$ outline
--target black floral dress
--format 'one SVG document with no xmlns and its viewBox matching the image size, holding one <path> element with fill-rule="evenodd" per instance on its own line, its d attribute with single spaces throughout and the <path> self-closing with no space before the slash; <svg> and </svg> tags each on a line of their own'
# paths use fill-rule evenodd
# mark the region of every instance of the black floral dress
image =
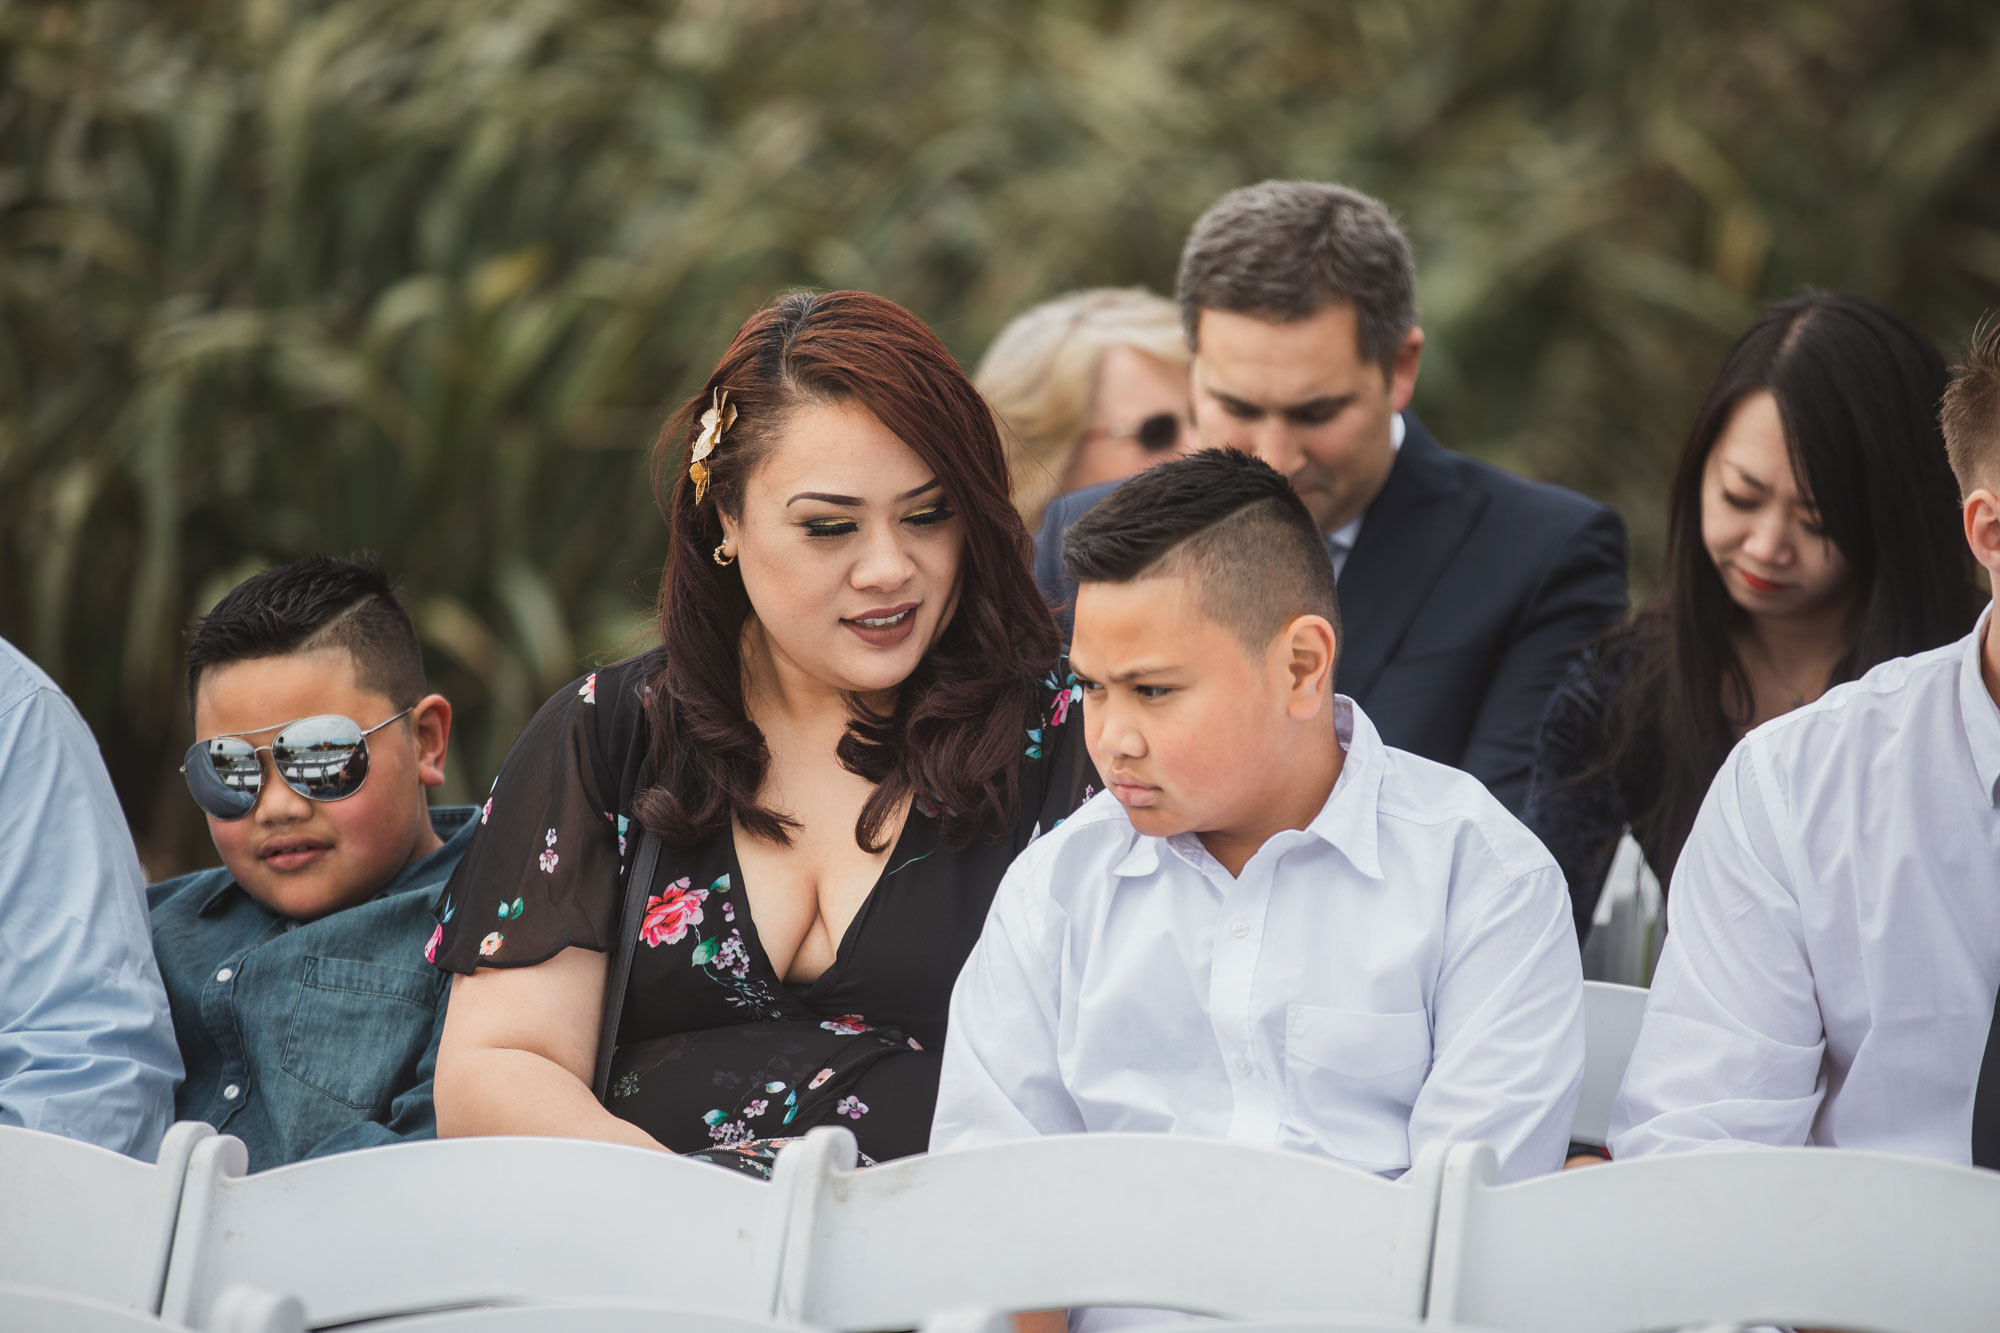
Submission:
<svg viewBox="0 0 2000 1333">
<path fill-rule="evenodd" d="M 925 1151 L 936 1097 L 949 996 L 1005 870 L 1021 849 L 1092 795 L 1097 778 L 1084 748 L 1075 680 L 1064 671 L 1047 679 L 1042 724 L 1024 735 L 1019 806 L 1009 833 L 952 853 L 941 845 L 939 823 L 922 801 L 916 802 L 877 882 L 840 941 L 833 963 L 811 983 L 790 984 L 778 977 L 758 938 L 729 831 L 694 846 L 663 845 L 620 1022 L 608 1106 L 668 1147 L 765 1175 L 778 1143 L 825 1123 L 850 1127 L 869 1161 Z M 480 817 L 482 825 L 437 903 L 438 927 L 427 952 L 437 966 L 453 972 L 539 964 L 569 946 L 612 950 L 622 880 L 640 839 L 633 803 L 648 746 L 640 693 L 661 662 L 658 651 L 601 669 L 566 688 L 539 711 L 510 751 Z"/>
</svg>

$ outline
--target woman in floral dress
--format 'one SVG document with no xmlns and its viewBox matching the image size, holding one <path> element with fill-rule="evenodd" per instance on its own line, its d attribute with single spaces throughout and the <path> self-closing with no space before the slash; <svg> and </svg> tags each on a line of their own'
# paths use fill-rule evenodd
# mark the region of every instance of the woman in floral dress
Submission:
<svg viewBox="0 0 2000 1333">
<path fill-rule="evenodd" d="M 539 710 L 504 762 L 471 848 L 441 898 L 430 957 L 456 976 L 434 1083 L 440 1134 L 550 1134 L 699 1152 L 761 1174 L 779 1142 L 822 1123 L 849 1126 L 874 1161 L 922 1151 L 927 1143 L 950 990 L 1012 857 L 1091 794 L 1094 781 L 1054 626 L 1035 589 L 992 415 L 934 334 L 897 305 L 864 293 L 791 294 L 747 322 L 703 388 L 655 443 L 655 484 L 672 533 L 659 610 L 661 646 L 575 681 Z M 662 841 L 624 1002 L 606 1106 L 590 1090 L 620 896 L 644 826 Z"/>
</svg>

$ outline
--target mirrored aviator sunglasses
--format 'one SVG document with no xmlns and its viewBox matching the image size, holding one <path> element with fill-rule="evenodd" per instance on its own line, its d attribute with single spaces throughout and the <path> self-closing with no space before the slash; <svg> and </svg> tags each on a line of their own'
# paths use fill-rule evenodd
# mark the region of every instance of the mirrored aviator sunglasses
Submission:
<svg viewBox="0 0 2000 1333">
<path fill-rule="evenodd" d="M 353 796 L 364 784 L 370 765 L 367 737 L 409 714 L 406 709 L 365 731 L 354 720 L 338 715 L 319 715 L 282 724 L 269 746 L 254 746 L 241 735 L 219 736 L 197 741 L 189 748 L 181 769 L 195 803 L 208 815 L 223 822 L 241 819 L 254 810 L 265 777 L 259 755 L 268 750 L 278 775 L 293 791 L 310 800 L 329 803 Z"/>
</svg>

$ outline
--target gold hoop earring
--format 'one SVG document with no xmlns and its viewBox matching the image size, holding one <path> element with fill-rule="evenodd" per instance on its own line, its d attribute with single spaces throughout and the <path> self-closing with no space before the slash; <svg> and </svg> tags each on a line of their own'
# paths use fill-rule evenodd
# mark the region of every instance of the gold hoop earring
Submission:
<svg viewBox="0 0 2000 1333">
<path fill-rule="evenodd" d="M 717 545 L 712 554 L 712 558 L 717 565 L 725 568 L 734 563 L 736 557 L 732 556 L 725 557 L 726 542 Z"/>
</svg>

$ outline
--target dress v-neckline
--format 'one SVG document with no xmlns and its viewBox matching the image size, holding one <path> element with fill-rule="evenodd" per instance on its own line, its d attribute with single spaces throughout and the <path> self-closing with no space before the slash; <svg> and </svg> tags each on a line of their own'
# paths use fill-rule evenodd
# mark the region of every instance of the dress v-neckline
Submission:
<svg viewBox="0 0 2000 1333">
<path fill-rule="evenodd" d="M 913 800 L 905 815 L 903 825 L 881 869 L 836 942 L 833 959 L 815 978 L 794 983 L 779 973 L 763 943 L 737 849 L 734 824 L 727 829 L 728 867 L 732 886 L 742 891 L 742 929 L 754 956 L 777 985 L 802 1000 L 836 974 L 850 957 L 852 945 L 862 924 L 879 897 L 885 881 L 921 856 L 904 856 L 917 819 L 931 820 Z"/>
</svg>

